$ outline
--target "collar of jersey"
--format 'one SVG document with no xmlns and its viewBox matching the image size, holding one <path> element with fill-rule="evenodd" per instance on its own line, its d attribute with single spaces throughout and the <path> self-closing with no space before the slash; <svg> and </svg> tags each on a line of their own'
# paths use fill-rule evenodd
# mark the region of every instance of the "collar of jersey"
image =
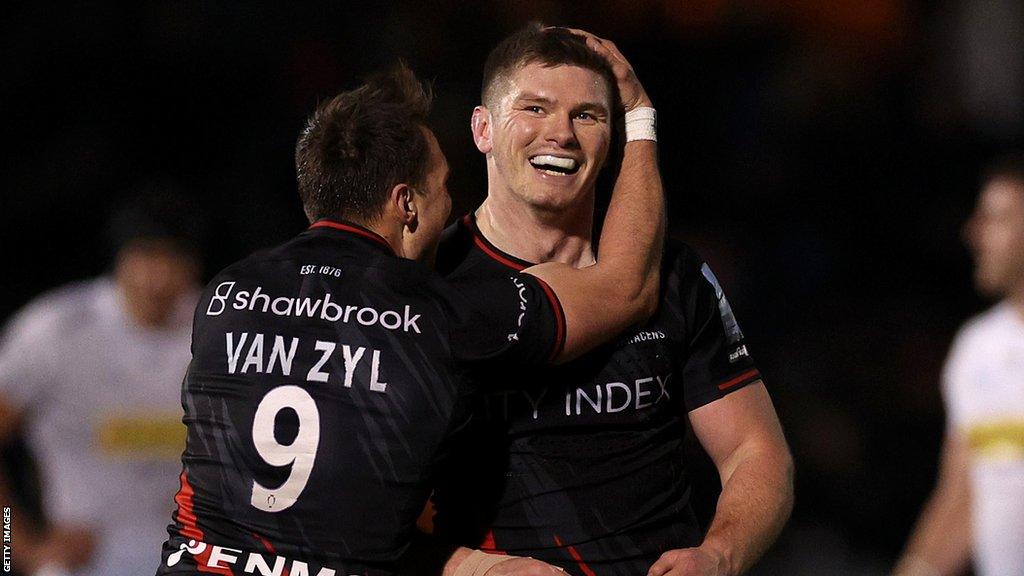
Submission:
<svg viewBox="0 0 1024 576">
<path fill-rule="evenodd" d="M 531 262 L 518 258 L 503 251 L 495 246 L 483 236 L 476 224 L 475 216 L 472 212 L 463 217 L 461 223 L 469 231 L 473 238 L 475 245 L 489 257 L 498 262 L 516 271 L 520 271 L 536 264 Z"/>
<path fill-rule="evenodd" d="M 380 235 L 364 227 L 354 223 L 345 221 L 339 221 L 328 219 L 322 219 L 313 223 L 308 230 L 321 229 L 334 230 L 369 241 L 372 244 L 383 249 L 390 255 L 395 255 L 394 251 L 388 242 Z"/>
</svg>

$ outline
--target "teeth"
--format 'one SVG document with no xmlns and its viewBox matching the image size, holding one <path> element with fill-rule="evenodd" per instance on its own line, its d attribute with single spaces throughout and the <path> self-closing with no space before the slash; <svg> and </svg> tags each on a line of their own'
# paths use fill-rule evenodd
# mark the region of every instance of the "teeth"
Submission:
<svg viewBox="0 0 1024 576">
<path fill-rule="evenodd" d="M 530 160 L 533 165 L 546 165 L 553 166 L 567 170 L 573 170 L 576 166 L 576 161 L 571 158 L 563 158 L 550 155 L 539 155 L 534 157 Z"/>
</svg>

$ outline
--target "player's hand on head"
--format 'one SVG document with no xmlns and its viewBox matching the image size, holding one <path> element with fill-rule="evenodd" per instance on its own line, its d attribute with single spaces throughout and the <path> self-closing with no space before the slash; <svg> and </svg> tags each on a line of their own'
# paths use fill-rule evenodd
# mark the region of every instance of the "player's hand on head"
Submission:
<svg viewBox="0 0 1024 576">
<path fill-rule="evenodd" d="M 566 28 L 569 32 L 584 37 L 588 46 L 607 60 L 610 65 L 617 82 L 617 86 L 624 111 L 627 112 L 639 107 L 652 107 L 653 105 L 637 76 L 632 66 L 617 47 L 611 40 L 604 39 L 583 30 L 572 28 Z"/>
<path fill-rule="evenodd" d="M 484 576 L 565 576 L 565 572 L 560 568 L 532 558 L 522 557 L 506 561 L 495 565 L 485 572 Z"/>
<path fill-rule="evenodd" d="M 721 556 L 701 548 L 685 548 L 681 549 L 670 550 L 662 554 L 649 570 L 646 576 L 719 576 L 725 573 Z"/>
</svg>

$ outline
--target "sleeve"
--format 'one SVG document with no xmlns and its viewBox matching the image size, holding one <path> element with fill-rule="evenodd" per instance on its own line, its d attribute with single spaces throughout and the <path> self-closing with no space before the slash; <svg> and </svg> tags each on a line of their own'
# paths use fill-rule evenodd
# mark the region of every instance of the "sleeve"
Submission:
<svg viewBox="0 0 1024 576">
<path fill-rule="evenodd" d="M 719 399 L 760 379 L 760 374 L 748 352 L 744 337 L 720 284 L 708 265 L 690 254 L 680 256 L 675 272 L 681 276 L 679 284 L 686 329 L 685 334 L 686 350 L 683 374 L 685 408 L 688 412 Z"/>
<path fill-rule="evenodd" d="M 55 359 L 54 349 L 60 329 L 55 311 L 37 302 L 21 312 L 7 325 L 0 343 L 0 398 L 19 411 L 33 408 L 44 401 L 52 381 Z"/>
<path fill-rule="evenodd" d="M 565 345 L 566 329 L 565 316 L 561 305 L 552 289 L 540 279 L 528 274 L 510 272 L 492 277 L 451 281 L 451 288 L 457 312 L 450 328 L 453 356 L 458 361 L 469 362 L 498 359 L 515 363 L 540 364 L 554 360 Z"/>
<path fill-rule="evenodd" d="M 972 335 L 973 321 L 969 323 L 959 330 L 950 349 L 941 374 L 941 390 L 947 416 L 947 425 L 955 429 L 961 428 L 964 424 L 967 407 L 971 396 L 970 385 Z"/>
</svg>

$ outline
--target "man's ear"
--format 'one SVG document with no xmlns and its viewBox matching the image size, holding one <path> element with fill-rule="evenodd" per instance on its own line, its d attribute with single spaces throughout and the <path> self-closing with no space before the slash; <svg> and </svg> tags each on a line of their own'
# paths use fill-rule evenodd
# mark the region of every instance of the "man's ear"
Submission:
<svg viewBox="0 0 1024 576">
<path fill-rule="evenodd" d="M 493 149 L 491 125 L 492 120 L 490 110 L 485 106 L 481 105 L 474 108 L 471 119 L 471 126 L 474 142 L 479 151 L 487 155 Z"/>
<path fill-rule="evenodd" d="M 403 183 L 399 183 L 392 188 L 389 197 L 389 206 L 390 210 L 400 221 L 404 226 L 409 227 L 411 231 L 415 231 L 417 224 L 416 193 L 408 184 Z"/>
</svg>

